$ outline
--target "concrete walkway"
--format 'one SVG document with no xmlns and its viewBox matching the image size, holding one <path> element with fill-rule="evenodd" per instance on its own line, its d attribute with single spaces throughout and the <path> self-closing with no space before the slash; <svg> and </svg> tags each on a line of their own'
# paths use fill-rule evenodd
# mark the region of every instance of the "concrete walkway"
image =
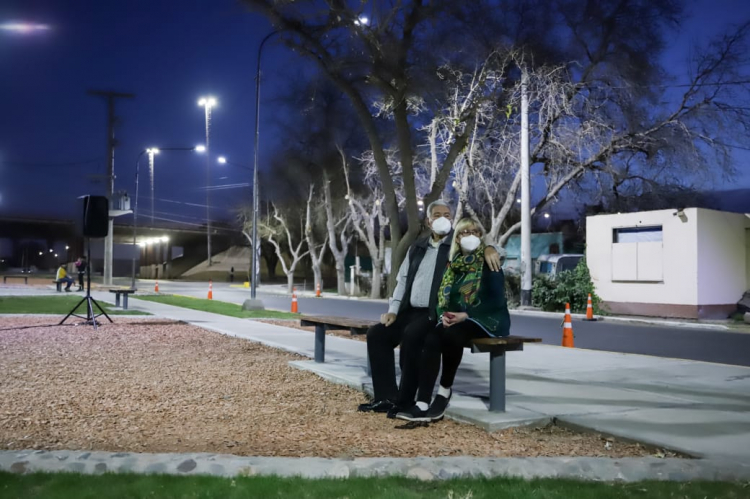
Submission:
<svg viewBox="0 0 750 499">
<path fill-rule="evenodd" d="M 248 458 L 202 454 L 169 455 L 93 453 L 81 458 L 82 451 L 0 451 L 0 469 L 20 471 L 62 469 L 92 473 L 107 471 L 156 471 L 172 473 L 251 474 L 286 474 L 285 468 L 306 476 L 369 476 L 395 473 L 427 479 L 478 474 L 485 476 L 509 475 L 524 477 L 562 476 L 610 480 L 670 479 L 679 480 L 710 479 L 748 479 L 750 475 L 750 368 L 540 345 L 534 345 L 508 355 L 508 413 L 488 413 L 488 355 L 466 353 L 454 387 L 456 392 L 447 415 L 451 418 L 471 422 L 490 430 L 519 425 L 544 424 L 553 419 L 560 423 L 635 440 L 705 458 L 700 460 L 627 459 L 623 460 L 583 458 L 495 459 L 452 458 L 428 459 L 356 459 L 351 462 L 325 459 L 299 459 L 293 466 L 281 458 Z M 313 358 L 314 350 L 313 334 L 299 330 L 139 300 L 131 299 L 129 308 L 143 310 L 160 317 L 183 321 L 203 328 L 265 344 Z M 333 381 L 369 391 L 369 378 L 365 375 L 366 347 L 362 341 L 326 336 L 326 364 L 295 360 L 293 367 L 309 370 Z M 94 298 L 111 304 L 112 294 L 96 291 Z"/>
</svg>

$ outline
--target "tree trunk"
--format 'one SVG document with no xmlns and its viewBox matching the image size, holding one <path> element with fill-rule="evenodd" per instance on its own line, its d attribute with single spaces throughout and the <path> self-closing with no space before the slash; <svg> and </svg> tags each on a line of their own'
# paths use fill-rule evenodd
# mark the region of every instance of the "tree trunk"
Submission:
<svg viewBox="0 0 750 499">
<path fill-rule="evenodd" d="M 381 297 L 382 274 L 383 264 L 383 259 L 376 259 L 372 258 L 372 287 L 371 291 L 370 298 L 376 299 Z"/>
<path fill-rule="evenodd" d="M 337 285 L 337 290 L 338 294 L 343 296 L 346 295 L 346 288 L 345 284 L 346 270 L 344 262 L 344 258 L 343 255 L 340 259 L 336 258 Z"/>
<path fill-rule="evenodd" d="M 319 265 L 315 266 L 313 266 L 314 282 L 314 288 L 317 292 L 318 287 L 319 285 L 322 293 L 322 289 L 323 291 L 322 274 L 321 269 Z"/>
<path fill-rule="evenodd" d="M 292 294 L 293 290 L 294 271 L 292 269 L 287 275 L 287 289 L 289 294 Z"/>
</svg>

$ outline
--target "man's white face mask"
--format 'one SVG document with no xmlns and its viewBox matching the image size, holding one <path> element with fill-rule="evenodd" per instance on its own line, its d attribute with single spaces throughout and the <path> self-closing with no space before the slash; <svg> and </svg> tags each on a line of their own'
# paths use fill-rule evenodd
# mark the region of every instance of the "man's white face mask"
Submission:
<svg viewBox="0 0 750 499">
<path fill-rule="evenodd" d="M 481 243 L 481 241 L 479 237 L 472 235 L 461 237 L 460 244 L 461 247 L 468 252 L 472 252 L 478 248 Z"/>
<path fill-rule="evenodd" d="M 443 236 L 449 233 L 452 227 L 450 220 L 444 217 L 440 217 L 437 219 L 432 221 L 431 226 L 432 231 L 436 234 Z"/>
</svg>

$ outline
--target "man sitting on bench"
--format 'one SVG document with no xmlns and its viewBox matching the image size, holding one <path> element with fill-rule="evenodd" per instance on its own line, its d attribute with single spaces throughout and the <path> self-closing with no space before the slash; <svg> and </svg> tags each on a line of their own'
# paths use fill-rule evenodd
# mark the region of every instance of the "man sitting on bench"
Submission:
<svg viewBox="0 0 750 499">
<path fill-rule="evenodd" d="M 510 329 L 510 318 L 505 293 L 503 272 L 492 272 L 485 259 L 485 251 L 481 239 L 484 234 L 480 224 L 472 218 L 463 218 L 456 224 L 450 251 L 450 262 L 443 275 L 437 299 L 438 303 L 436 315 L 440 316 L 440 323 L 428 335 L 419 359 L 409 357 L 405 362 L 416 362 L 417 366 L 404 366 L 401 387 L 412 386 L 414 381 L 404 376 L 418 376 L 418 400 L 416 404 L 396 414 L 396 418 L 411 421 L 436 421 L 442 419 L 452 394 L 452 387 L 466 344 L 473 339 L 489 337 L 508 336 Z M 442 363 L 443 370 L 437 395 L 431 404 L 433 389 Z"/>
<path fill-rule="evenodd" d="M 65 268 L 65 264 L 61 264 L 57 271 L 56 278 L 57 283 L 68 283 L 65 289 L 66 293 L 71 291 L 71 286 L 74 281 L 72 278 L 67 275 Z"/>
<path fill-rule="evenodd" d="M 370 328 L 367 333 L 367 347 L 370 364 L 374 395 L 372 402 L 361 404 L 357 410 L 363 412 L 388 413 L 388 418 L 393 418 L 399 410 L 410 408 L 414 403 L 417 390 L 418 371 L 407 375 L 405 369 L 419 369 L 419 360 L 426 336 L 437 325 L 437 293 L 448 259 L 452 230 L 450 206 L 443 201 L 435 201 L 428 206 L 426 222 L 432 233 L 428 236 L 417 240 L 411 247 L 398 272 L 397 283 L 387 312 L 381 316 L 381 323 Z M 485 250 L 484 258 L 493 270 L 500 270 L 500 258 L 495 248 L 488 246 Z M 401 343 L 402 387 L 396 385 L 395 359 L 394 349 Z M 412 381 L 404 386 L 404 380 Z"/>
</svg>

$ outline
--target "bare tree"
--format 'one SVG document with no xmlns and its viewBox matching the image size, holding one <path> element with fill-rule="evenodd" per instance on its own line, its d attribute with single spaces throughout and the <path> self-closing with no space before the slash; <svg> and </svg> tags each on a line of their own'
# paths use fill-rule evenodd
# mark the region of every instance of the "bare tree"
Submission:
<svg viewBox="0 0 750 499">
<path fill-rule="evenodd" d="M 334 202 L 331 195 L 330 181 L 324 175 L 324 201 L 326 216 L 326 227 L 329 247 L 334 258 L 337 277 L 337 290 L 338 294 L 342 295 L 346 294 L 345 277 L 345 259 L 351 238 L 351 234 L 349 230 L 350 216 L 345 210 L 334 210 Z"/>
<path fill-rule="evenodd" d="M 278 29 L 283 30 L 281 36 L 285 44 L 316 63 L 321 71 L 347 96 L 369 141 L 382 186 L 384 209 L 389 218 L 392 249 L 392 268 L 398 268 L 408 249 L 420 232 L 421 222 L 414 173 L 414 130 L 409 120 L 410 114 L 418 112 L 424 79 L 439 84 L 440 80 L 434 72 L 416 70 L 414 64 L 415 58 L 424 64 L 433 52 L 436 41 L 440 41 L 448 31 L 438 33 L 429 22 L 450 14 L 463 3 L 443 0 L 429 3 L 418 0 L 399 2 L 388 9 L 382 4 L 377 14 L 378 22 L 371 26 L 360 21 L 360 11 L 356 5 L 338 1 L 321 4 L 312 0 L 281 2 L 273 0 L 243 0 L 249 5 L 268 17 Z M 454 139 L 435 177 L 432 189 L 423 198 L 424 205 L 440 197 L 457 156 L 467 144 L 477 105 L 471 104 L 454 124 Z M 396 191 L 385 154 L 389 144 L 398 152 L 404 199 L 404 208 L 408 224 L 406 232 L 401 229 Z M 395 286 L 395 272 L 389 278 L 390 287 Z M 428 63 L 427 67 L 437 68 L 438 64 Z M 376 109 L 370 105 L 377 101 Z"/>
<path fill-rule="evenodd" d="M 291 294 L 293 290 L 293 282 L 295 269 L 299 263 L 309 252 L 309 249 L 302 252 L 302 248 L 306 241 L 305 234 L 301 234 L 296 245 L 290 229 L 288 219 L 284 215 L 280 214 L 276 206 L 272 204 L 273 216 L 271 220 L 270 218 L 264 223 L 260 223 L 258 227 L 263 229 L 263 235 L 273 247 L 281 263 L 283 270 L 287 277 L 287 282 L 288 292 Z M 277 239 L 285 239 L 284 244 L 287 251 L 287 258 Z"/>
<path fill-rule="evenodd" d="M 328 243 L 329 234 L 326 229 L 324 238 L 322 244 L 317 244 L 316 228 L 313 204 L 314 187 L 311 183 L 306 208 L 305 236 L 313 270 L 314 278 L 314 285 L 318 290 L 318 286 L 323 289 L 321 265 Z"/>
<path fill-rule="evenodd" d="M 372 262 L 371 298 L 380 298 L 381 294 L 382 278 L 386 251 L 385 238 L 385 229 L 388 224 L 388 220 L 383 209 L 383 194 L 376 176 L 374 170 L 370 168 L 365 167 L 365 183 L 368 192 L 363 196 L 357 194 L 352 190 L 349 175 L 345 153 L 339 149 L 346 183 L 350 214 L 352 225 L 360 240 L 365 243 Z"/>
</svg>

